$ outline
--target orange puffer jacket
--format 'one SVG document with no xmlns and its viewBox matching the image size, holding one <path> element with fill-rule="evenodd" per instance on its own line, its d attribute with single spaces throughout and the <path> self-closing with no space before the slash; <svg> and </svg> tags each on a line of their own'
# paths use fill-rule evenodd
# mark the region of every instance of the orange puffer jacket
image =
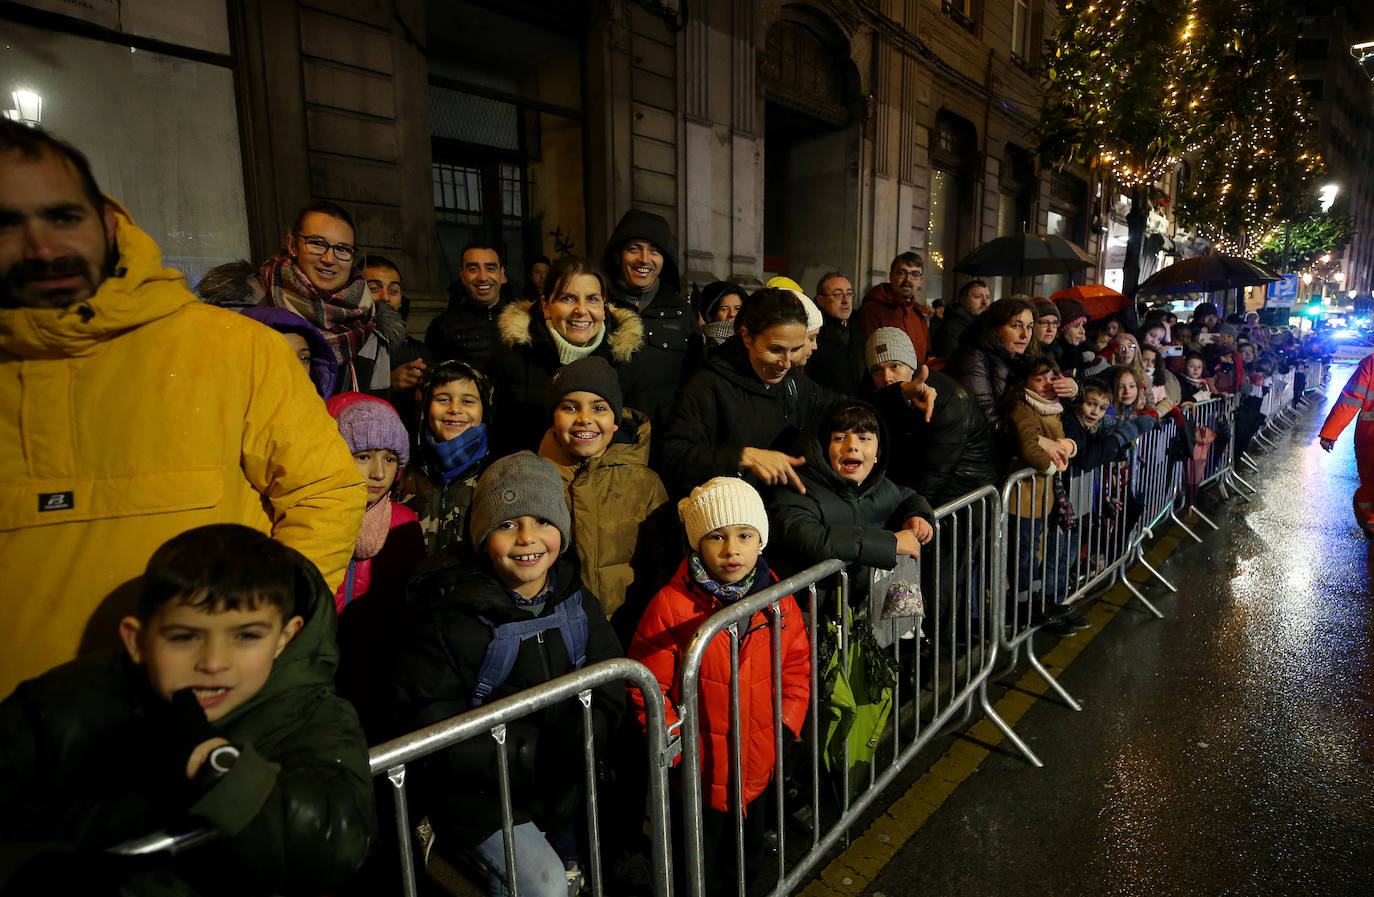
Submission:
<svg viewBox="0 0 1374 897">
<path fill-rule="evenodd" d="M 685 560 L 669 584 L 659 591 L 646 609 L 626 655 L 645 664 L 656 675 L 665 697 L 667 721 L 670 725 L 678 719 L 681 665 L 696 632 L 709 616 L 725 606 L 693 583 Z M 739 659 L 741 740 L 743 798 L 746 805 L 760 795 L 770 781 L 776 764 L 771 681 L 772 637 L 767 614 L 755 613 L 741 638 Z M 703 658 L 700 689 L 703 801 L 714 810 L 729 810 L 730 638 L 724 632 L 714 639 Z M 795 737 L 800 737 L 810 698 L 810 648 L 801 612 L 792 595 L 780 602 L 782 611 L 781 648 L 782 721 Z M 753 593 L 773 584 L 776 580 L 761 557 Z M 643 702 L 637 689 L 630 688 L 629 697 L 642 726 L 646 723 Z"/>
</svg>

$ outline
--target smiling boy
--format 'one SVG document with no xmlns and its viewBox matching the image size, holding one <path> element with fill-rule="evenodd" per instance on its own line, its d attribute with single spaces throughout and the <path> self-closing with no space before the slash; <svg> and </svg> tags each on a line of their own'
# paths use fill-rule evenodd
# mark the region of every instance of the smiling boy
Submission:
<svg viewBox="0 0 1374 897">
<path fill-rule="evenodd" d="M 479 479 L 471 502 L 471 555 L 443 552 L 414 578 L 408 592 L 408 619 L 397 666 L 395 707 L 401 732 L 421 727 L 623 653 L 594 592 L 581 582 L 576 561 L 567 556 L 572 524 L 563 496 L 563 485 L 554 466 L 526 451 L 496 460 Z M 582 818 L 583 770 L 579 761 L 583 734 L 580 704 L 572 699 L 510 724 L 507 741 L 512 747 L 511 792 L 519 892 L 538 897 L 562 897 L 569 892 L 567 874 L 577 862 L 575 828 Z M 483 738 L 431 756 L 412 768 L 417 779 L 415 816 L 428 814 L 439 842 L 477 850 L 492 871 L 488 886 L 493 895 L 508 892 L 495 741 Z M 623 705 L 623 687 L 606 685 L 593 689 L 594 728 L 604 733 Z"/>
<path fill-rule="evenodd" d="M 648 466 L 650 422 L 641 412 L 624 407 L 617 373 L 605 359 L 593 355 L 562 367 L 551 381 L 545 397 L 551 424 L 540 445 L 539 454 L 554 463 L 562 478 L 572 516 L 575 545 L 584 581 L 598 595 L 606 612 L 614 619 L 622 605 L 636 618 L 649 598 L 666 582 L 681 555 L 671 549 L 678 544 L 666 491 L 658 475 Z M 626 638 L 632 631 L 634 619 L 618 629 Z"/>
<path fill-rule="evenodd" d="M 181 879 L 192 892 L 251 894 L 325 892 L 344 882 L 366 857 L 375 817 L 365 740 L 353 709 L 333 692 L 335 611 L 328 590 L 314 567 L 296 552 L 245 526 L 223 523 L 190 530 L 162 545 L 148 562 L 137 612 L 118 626 L 125 651 L 81 658 L 22 684 L 0 707 L 0 860 L 0 889 L 7 893 L 108 893 L 116 883 L 128 893 L 146 893 L 147 882 Z M 100 860 L 100 850 L 165 827 L 193 828 L 199 825 L 218 831 L 218 839 L 171 866 L 113 867 Z"/>
<path fill-rule="evenodd" d="M 776 526 L 781 570 L 785 560 L 787 573 L 803 570 L 818 558 L 836 558 L 851 565 L 851 574 L 861 567 L 894 568 L 898 556 L 919 557 L 922 546 L 933 538 L 933 512 L 927 500 L 908 487 L 896 485 L 884 475 L 886 450 L 882 426 L 876 411 L 867 403 L 851 399 L 837 403 L 801 447 L 808 461 L 799 471 L 806 488 L 805 494 L 778 488 L 772 496 L 772 514 Z M 855 599 L 866 597 L 866 589 L 854 589 Z"/>
</svg>

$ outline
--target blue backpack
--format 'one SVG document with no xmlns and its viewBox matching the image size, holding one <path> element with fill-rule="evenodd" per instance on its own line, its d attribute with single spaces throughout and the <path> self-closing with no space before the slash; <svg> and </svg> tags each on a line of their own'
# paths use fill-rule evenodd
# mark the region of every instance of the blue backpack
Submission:
<svg viewBox="0 0 1374 897">
<path fill-rule="evenodd" d="M 505 682 L 512 669 L 523 641 L 534 637 L 542 642 L 544 631 L 557 628 L 561 635 L 569 658 L 576 670 L 585 665 L 588 640 L 588 625 L 580 590 L 558 605 L 554 612 L 546 616 L 497 624 L 482 616 L 477 617 L 492 630 L 492 638 L 478 672 L 478 682 L 471 699 L 471 707 L 476 708 L 486 700 L 494 689 Z"/>
</svg>

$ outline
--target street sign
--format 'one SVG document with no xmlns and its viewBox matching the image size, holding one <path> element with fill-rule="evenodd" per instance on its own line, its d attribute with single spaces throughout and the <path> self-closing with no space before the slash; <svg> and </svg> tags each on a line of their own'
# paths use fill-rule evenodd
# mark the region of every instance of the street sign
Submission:
<svg viewBox="0 0 1374 897">
<path fill-rule="evenodd" d="M 1265 307 L 1272 308 L 1291 308 L 1295 306 L 1296 302 L 1296 298 L 1274 298 L 1272 297 L 1268 299 Z"/>
<path fill-rule="evenodd" d="M 1299 287 L 1299 274 L 1283 274 L 1281 280 L 1270 283 L 1268 287 L 1268 296 L 1271 301 L 1275 299 L 1297 299 Z"/>
</svg>

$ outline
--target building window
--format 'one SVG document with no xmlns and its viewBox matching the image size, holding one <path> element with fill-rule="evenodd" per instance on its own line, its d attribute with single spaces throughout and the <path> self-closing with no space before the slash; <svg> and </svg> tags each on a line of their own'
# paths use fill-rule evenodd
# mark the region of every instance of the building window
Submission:
<svg viewBox="0 0 1374 897">
<path fill-rule="evenodd" d="M 180 271 L 192 286 L 212 267 L 250 254 L 245 188 L 232 69 L 223 65 L 137 47 L 3 20 L 5 39 L 0 45 L 0 97 L 7 107 L 16 92 L 25 100 L 24 117 L 87 154 L 98 185 L 127 208 L 136 223 L 159 245 L 164 266 Z M 209 33 L 215 23 L 212 15 L 200 28 Z M 197 39 L 219 49 L 217 41 L 203 37 Z"/>
<path fill-rule="evenodd" d="M 1012 34 L 1012 57 L 1025 63 L 1029 63 L 1030 57 L 1030 31 L 1029 22 L 1030 18 L 1028 0 L 1014 0 Z"/>
<path fill-rule="evenodd" d="M 970 33 L 975 31 L 976 24 L 974 18 L 974 0 L 942 0 L 942 10 L 949 17 Z"/>
<path fill-rule="evenodd" d="M 434 202 L 436 212 L 441 220 L 465 220 L 460 217 L 467 213 L 482 213 L 481 171 L 477 168 L 436 162 L 433 166 Z"/>
</svg>

